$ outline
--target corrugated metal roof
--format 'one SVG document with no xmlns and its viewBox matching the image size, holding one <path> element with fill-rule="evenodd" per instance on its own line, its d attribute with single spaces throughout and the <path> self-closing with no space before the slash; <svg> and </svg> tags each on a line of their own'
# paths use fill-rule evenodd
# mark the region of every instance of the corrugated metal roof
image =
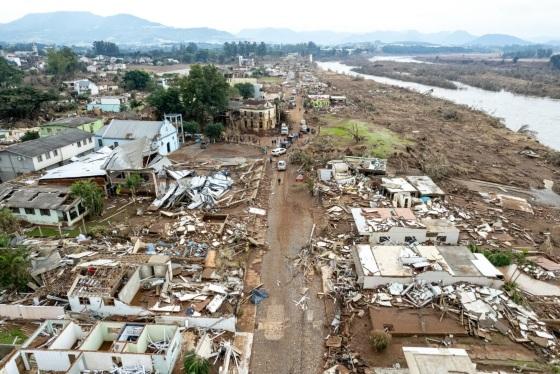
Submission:
<svg viewBox="0 0 560 374">
<path fill-rule="evenodd" d="M 47 137 L 32 140 L 12 145 L 6 148 L 1 151 L 13 153 L 27 157 L 32 157 L 40 155 L 46 152 L 54 150 L 81 140 L 91 138 L 93 134 L 77 129 L 69 129 L 57 134 Z"/>
<path fill-rule="evenodd" d="M 110 124 L 105 126 L 96 132 L 95 135 L 103 138 L 114 139 L 137 139 L 143 137 L 145 137 L 151 140 L 156 137 L 159 133 L 164 121 L 149 121 L 127 120 L 121 120 L 113 119 Z"/>
</svg>

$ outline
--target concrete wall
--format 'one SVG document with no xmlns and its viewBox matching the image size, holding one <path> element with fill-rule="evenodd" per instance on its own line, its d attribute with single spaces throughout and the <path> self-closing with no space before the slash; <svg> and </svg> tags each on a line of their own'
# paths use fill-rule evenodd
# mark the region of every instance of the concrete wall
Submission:
<svg viewBox="0 0 560 374">
<path fill-rule="evenodd" d="M 140 270 L 138 267 L 118 294 L 118 298 L 123 302 L 127 304 L 131 302 L 136 294 L 140 288 Z"/>
<path fill-rule="evenodd" d="M 421 243 L 426 241 L 426 229 L 421 229 L 401 227 L 395 227 L 390 228 L 387 232 L 375 232 L 370 234 L 370 238 L 369 242 L 373 245 L 377 245 L 382 244 L 387 245 L 404 244 L 407 236 L 415 237 L 417 241 Z M 388 237 L 390 241 L 380 242 L 381 237 Z"/>
<path fill-rule="evenodd" d="M 55 306 L 36 306 L 18 305 L 0 304 L 0 317 L 14 319 L 27 319 L 34 320 L 53 319 L 57 319 L 61 316 L 64 316 L 65 312 L 63 307 Z"/>
<path fill-rule="evenodd" d="M 358 283 L 361 284 L 364 289 L 372 289 L 392 283 L 397 283 L 408 284 L 412 283 L 414 279 L 418 279 L 433 283 L 440 283 L 444 286 L 462 282 L 495 288 L 500 288 L 504 282 L 498 279 L 491 278 L 487 278 L 483 276 L 475 277 L 452 277 L 449 273 L 441 271 L 429 271 L 419 274 L 415 277 L 394 277 L 372 276 L 358 276 Z"/>
<path fill-rule="evenodd" d="M 4 152 L 0 151 L 0 181 L 3 182 L 13 179 L 19 175 L 29 173 L 35 171 L 34 167 L 33 160 L 30 158 L 20 156 L 8 152 Z"/>
<path fill-rule="evenodd" d="M 67 371 L 70 367 L 70 362 L 69 353 L 66 351 L 58 351 L 38 350 L 34 350 L 33 353 L 38 368 L 42 371 Z"/>
<path fill-rule="evenodd" d="M 53 349 L 68 350 L 72 348 L 76 342 L 84 337 L 84 334 L 80 326 L 73 322 L 70 322 L 58 336 L 55 340 L 50 346 L 49 349 Z"/>
<path fill-rule="evenodd" d="M 78 296 L 69 296 L 69 303 L 72 311 L 80 313 L 82 312 L 89 311 L 93 312 L 101 316 L 106 316 L 117 315 L 126 316 L 145 315 L 150 314 L 150 312 L 141 307 L 131 306 L 117 299 L 114 299 L 114 305 L 105 305 L 101 297 L 89 297 L 90 303 L 85 305 L 81 304 Z"/>
</svg>

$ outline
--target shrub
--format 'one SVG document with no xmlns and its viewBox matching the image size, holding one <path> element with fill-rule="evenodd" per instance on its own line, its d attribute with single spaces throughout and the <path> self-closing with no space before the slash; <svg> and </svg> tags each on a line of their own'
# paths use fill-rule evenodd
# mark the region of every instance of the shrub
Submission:
<svg viewBox="0 0 560 374">
<path fill-rule="evenodd" d="M 193 351 L 186 354 L 184 361 L 184 374 L 208 374 L 210 371 L 210 366 L 209 361 L 197 355 Z"/>
<path fill-rule="evenodd" d="M 441 180 L 447 177 L 451 174 L 451 167 L 446 157 L 441 154 L 429 157 L 425 160 L 422 165 L 422 170 L 429 176 L 436 181 Z"/>
<path fill-rule="evenodd" d="M 378 352 L 382 352 L 390 345 L 391 341 L 391 335 L 385 331 L 375 330 L 370 338 L 370 343 L 374 349 Z"/>
<path fill-rule="evenodd" d="M 4 209 L 0 209 L 0 232 L 7 233 L 12 233 L 18 230 L 19 226 L 16 218 L 10 210 L 6 208 L 2 208 Z"/>
<path fill-rule="evenodd" d="M 509 266 L 512 262 L 512 255 L 508 253 L 500 252 L 495 252 L 486 251 L 484 254 L 490 262 L 493 265 L 497 267 Z"/>
</svg>

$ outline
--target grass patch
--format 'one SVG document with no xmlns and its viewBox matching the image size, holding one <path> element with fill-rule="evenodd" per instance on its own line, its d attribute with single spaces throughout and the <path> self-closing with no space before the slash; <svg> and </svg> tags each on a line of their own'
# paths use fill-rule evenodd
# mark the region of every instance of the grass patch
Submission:
<svg viewBox="0 0 560 374">
<path fill-rule="evenodd" d="M 14 344 L 14 340 L 16 344 L 22 344 L 27 338 L 27 337 L 19 327 L 14 327 L 10 329 L 1 329 L 0 332 L 0 344 Z"/>
<path fill-rule="evenodd" d="M 280 77 L 261 77 L 256 80 L 260 83 L 276 84 L 281 83 L 282 78 Z"/>
<path fill-rule="evenodd" d="M 373 124 L 357 120 L 349 119 L 338 119 L 331 116 L 327 116 L 328 125 L 321 127 L 321 136 L 328 136 L 333 137 L 338 144 L 342 146 L 363 145 L 367 145 L 370 149 L 370 155 L 375 157 L 386 158 L 392 154 L 396 150 L 405 145 L 411 143 L 395 133 L 389 130 Z M 355 142 L 350 131 L 355 124 L 363 140 L 358 143 Z"/>
</svg>

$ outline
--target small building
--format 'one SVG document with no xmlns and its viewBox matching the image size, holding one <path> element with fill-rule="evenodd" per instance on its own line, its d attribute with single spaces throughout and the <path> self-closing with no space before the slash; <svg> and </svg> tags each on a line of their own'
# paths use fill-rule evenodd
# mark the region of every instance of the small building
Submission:
<svg viewBox="0 0 560 374">
<path fill-rule="evenodd" d="M 51 187 L 43 186 L 23 187 L 7 184 L 2 184 L 0 188 L 0 206 L 8 208 L 17 218 L 30 223 L 39 225 L 66 226 L 71 227 L 77 224 L 87 215 L 87 211 L 80 198 L 71 196 L 68 187 L 61 186 Z"/>
<path fill-rule="evenodd" d="M 121 120 L 113 119 L 110 123 L 99 130 L 95 133 L 96 141 L 96 147 L 99 148 L 106 146 L 114 148 L 118 146 L 144 137 L 148 139 L 147 147 L 146 151 L 166 155 L 179 149 L 178 131 L 169 120 L 157 121 Z"/>
<path fill-rule="evenodd" d="M 68 129 L 66 131 L 47 137 L 32 140 L 12 145 L 0 150 L 0 182 L 4 182 L 24 174 L 36 171 L 43 170 L 63 165 L 68 162 L 71 158 L 89 153 L 93 150 L 95 146 L 92 134 L 78 129 Z"/>
<path fill-rule="evenodd" d="M 67 81 L 63 82 L 66 87 L 70 90 L 77 93 L 79 95 L 89 95 L 94 96 L 99 94 L 99 90 L 96 84 L 92 82 L 88 79 L 79 79 L 81 80 Z"/>
<path fill-rule="evenodd" d="M 40 126 L 39 132 L 41 137 L 46 137 L 60 133 L 69 129 L 79 129 L 93 134 L 100 129 L 103 125 L 102 119 L 87 117 L 78 116 L 74 117 L 60 118 L 44 124 Z"/>
<path fill-rule="evenodd" d="M 408 374 L 446 374 L 450 373 L 473 374 L 479 373 L 476 368 L 476 364 L 473 363 L 465 349 L 453 348 L 414 347 L 402 347 L 403 351 L 408 368 Z"/>
<path fill-rule="evenodd" d="M 408 181 L 403 178 L 385 178 L 382 178 L 381 189 L 382 193 L 389 198 L 395 207 L 409 208 L 412 204 L 412 197 L 414 197 L 417 191 L 415 187 L 411 185 Z"/>
<path fill-rule="evenodd" d="M 418 220 L 410 208 L 351 208 L 351 212 L 359 235 L 368 236 L 370 243 L 374 245 L 382 244 L 389 245 L 410 243 L 427 244 L 436 244 L 457 245 L 459 238 L 460 230 L 454 226 L 452 222 L 444 219 L 426 219 Z"/>
<path fill-rule="evenodd" d="M 135 298 L 139 290 L 159 287 L 167 289 L 172 276 L 170 257 L 153 255 L 147 263 L 139 265 L 125 264 L 116 261 L 103 259 L 80 263 L 77 267 L 78 273 L 67 295 L 71 310 L 78 313 L 89 312 L 103 317 L 116 315 L 123 316 L 141 316 L 153 314 Z"/>
<path fill-rule="evenodd" d="M 373 246 L 366 244 L 358 244 L 353 249 L 353 255 L 359 284 L 365 289 L 372 289 L 392 283 L 409 284 L 415 280 L 423 280 L 430 283 L 439 283 L 444 286 L 460 282 L 499 288 L 503 285 L 502 274 L 480 253 L 471 253 L 467 247 L 459 246 Z"/>
<path fill-rule="evenodd" d="M 428 176 L 407 176 L 406 178 L 409 183 L 417 190 L 417 196 L 421 198 L 423 197 L 438 198 L 444 198 L 445 194 L 443 190 L 433 182 L 433 180 Z"/>
<path fill-rule="evenodd" d="M 273 129 L 277 127 L 276 109 L 275 105 L 268 101 L 251 99 L 243 102 L 239 107 L 238 111 L 235 116 L 231 115 L 234 120 L 234 125 L 241 130 L 254 131 L 258 132 Z"/>
<path fill-rule="evenodd" d="M 93 324 L 83 324 L 68 320 L 45 320 L 21 346 L 16 354 L 11 356 L 2 369 L 7 374 L 21 374 L 34 371 L 41 372 L 64 372 L 72 374 L 89 373 L 130 372 L 170 374 L 181 352 L 182 340 L 179 327 L 175 325 L 104 321 Z"/>
<path fill-rule="evenodd" d="M 98 110 L 102 112 L 111 112 L 116 113 L 120 112 L 122 107 L 126 101 L 124 97 L 112 96 L 105 96 L 99 97 L 94 99 L 87 104 L 87 111 L 93 111 Z"/>
</svg>

